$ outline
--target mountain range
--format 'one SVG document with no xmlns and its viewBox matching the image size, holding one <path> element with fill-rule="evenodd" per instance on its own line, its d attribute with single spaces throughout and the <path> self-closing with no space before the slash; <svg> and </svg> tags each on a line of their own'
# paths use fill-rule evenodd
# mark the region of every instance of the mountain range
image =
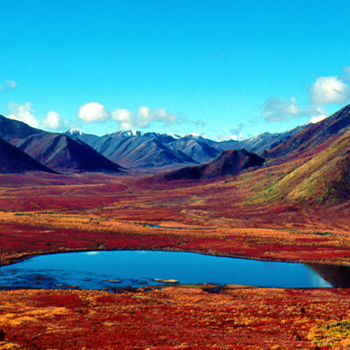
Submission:
<svg viewBox="0 0 350 350">
<path fill-rule="evenodd" d="M 342 173 L 346 174 L 347 160 L 347 136 L 350 129 L 350 106 L 346 106 L 329 117 L 318 123 L 303 125 L 283 133 L 266 133 L 241 141 L 231 140 L 219 142 L 193 135 L 182 136 L 149 132 L 131 131 L 120 131 L 100 136 L 83 133 L 79 130 L 73 129 L 62 134 L 48 132 L 33 128 L 19 121 L 0 116 L 0 133 L 1 145 L 0 172 L 4 173 L 34 171 L 44 171 L 64 173 L 91 172 L 104 172 L 122 174 L 134 173 L 145 174 L 165 173 L 164 178 L 173 179 L 180 178 L 203 179 L 238 173 L 247 168 L 281 163 L 302 157 L 308 162 L 319 158 L 322 152 L 326 152 L 330 162 L 336 162 L 338 169 L 341 163 Z M 300 177 L 300 182 L 313 176 L 305 171 Z M 332 146 L 342 151 L 342 155 L 328 149 Z M 345 181 L 346 175 L 342 175 L 342 181 Z M 14 150 L 11 145 L 16 147 L 18 154 Z M 283 192 L 289 186 L 283 187 Z M 271 193 L 275 193 L 278 186 Z M 264 163 L 265 158 L 269 161 Z"/>
<path fill-rule="evenodd" d="M 241 141 L 231 140 L 218 142 L 199 136 L 190 135 L 182 136 L 168 134 L 150 133 L 152 132 L 144 133 L 137 131 L 120 131 L 102 136 L 98 136 L 89 134 L 84 134 L 80 130 L 72 129 L 64 134 L 84 142 L 109 159 L 121 165 L 126 168 L 134 170 L 141 170 L 153 172 L 159 172 L 191 165 L 201 164 L 209 161 L 213 159 L 223 151 L 230 150 L 246 149 L 247 151 L 259 154 L 266 150 L 272 149 L 294 135 L 307 126 L 303 125 L 286 132 L 272 134 L 267 132 L 257 136 Z"/>
<path fill-rule="evenodd" d="M 22 122 L 10 119 L 0 115 L 0 139 L 9 143 L 44 167 L 36 169 L 28 169 L 23 164 L 23 170 L 18 163 L 16 167 L 16 172 L 22 172 L 30 170 L 39 170 L 53 172 L 69 173 L 84 172 L 122 172 L 126 170 L 114 163 L 80 140 L 71 138 L 63 134 L 50 133 L 45 131 L 33 128 Z M 13 172 L 12 160 L 10 151 L 6 160 L 3 152 L 0 163 L 3 172 Z"/>
</svg>

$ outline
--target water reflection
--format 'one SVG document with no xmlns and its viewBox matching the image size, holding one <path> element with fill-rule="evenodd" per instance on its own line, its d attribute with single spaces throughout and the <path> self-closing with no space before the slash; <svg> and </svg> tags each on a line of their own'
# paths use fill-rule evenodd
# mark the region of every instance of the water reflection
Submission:
<svg viewBox="0 0 350 350">
<path fill-rule="evenodd" d="M 29 288 L 70 288 L 93 289 L 108 289 L 127 286 L 136 287 L 148 285 L 158 285 L 167 280 L 175 280 L 183 284 L 190 284 L 211 283 L 223 285 L 232 284 L 266 287 L 299 288 L 340 287 L 350 287 L 350 272 L 348 267 L 316 264 L 307 265 L 296 263 L 269 262 L 213 256 L 191 253 L 155 251 L 98 251 L 100 252 L 67 253 L 39 256 L 13 265 L 0 267 L 0 286 L 16 288 L 24 287 Z"/>
<path fill-rule="evenodd" d="M 307 264 L 310 268 L 323 278 L 326 281 L 330 283 L 333 287 L 338 288 L 350 288 L 350 267 L 348 266 L 339 265 L 319 264 Z"/>
</svg>

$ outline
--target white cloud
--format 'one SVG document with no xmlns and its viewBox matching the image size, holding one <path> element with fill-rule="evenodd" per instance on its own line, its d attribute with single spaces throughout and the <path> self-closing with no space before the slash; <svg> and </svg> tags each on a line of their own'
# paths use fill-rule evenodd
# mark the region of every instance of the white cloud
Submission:
<svg viewBox="0 0 350 350">
<path fill-rule="evenodd" d="M 296 106 L 296 99 L 293 97 L 287 100 L 285 100 L 280 97 L 270 97 L 265 104 L 261 106 L 262 110 L 262 115 L 266 121 L 276 122 L 288 120 L 295 117 L 300 117 L 301 113 L 300 109 Z"/>
<path fill-rule="evenodd" d="M 10 102 L 7 107 L 11 114 L 7 116 L 8 118 L 18 120 L 23 122 L 31 126 L 36 128 L 39 124 L 38 120 L 34 117 L 34 112 L 31 108 L 31 103 L 27 102 L 23 104 L 22 105 Z"/>
<path fill-rule="evenodd" d="M 18 83 L 13 80 L 7 80 L 3 83 L 6 85 L 0 85 L 0 94 L 3 90 L 4 92 L 5 87 L 7 87 L 7 90 L 14 90 L 16 88 L 17 84 Z"/>
<path fill-rule="evenodd" d="M 111 119 L 120 123 L 120 128 L 124 129 L 130 129 L 134 127 L 143 127 L 148 126 L 148 121 L 137 118 L 136 117 L 133 113 L 126 109 L 117 109 L 111 112 Z"/>
<path fill-rule="evenodd" d="M 124 123 L 132 124 L 133 120 L 135 117 L 132 112 L 131 112 L 126 109 L 117 109 L 111 112 L 111 119 L 119 122 Z"/>
<path fill-rule="evenodd" d="M 138 108 L 137 111 L 138 116 L 146 120 L 150 118 L 149 117 L 150 108 L 146 106 L 142 106 Z"/>
<path fill-rule="evenodd" d="M 126 109 L 117 109 L 111 112 L 111 119 L 120 123 L 120 127 L 123 129 L 139 128 L 143 128 L 148 127 L 151 122 L 159 122 L 169 124 L 177 123 L 178 121 L 175 115 L 169 113 L 163 108 L 151 109 L 146 106 L 142 106 L 137 109 L 136 114 Z"/>
<path fill-rule="evenodd" d="M 104 106 L 96 102 L 92 102 L 84 105 L 79 109 L 78 118 L 82 120 L 83 122 L 88 123 L 102 122 L 108 120 L 118 122 L 121 129 L 145 128 L 149 126 L 151 122 L 158 122 L 166 124 L 171 124 L 178 123 L 177 117 L 173 114 L 169 113 L 162 107 L 154 109 L 144 106 L 137 108 L 136 113 L 128 110 L 119 108 L 111 111 L 107 111 Z"/>
<path fill-rule="evenodd" d="M 327 77 L 320 77 L 315 81 L 311 87 L 310 92 L 310 98 L 311 102 L 317 105 L 334 104 L 341 104 L 350 99 L 350 88 L 336 76 L 329 76 Z M 348 66 L 342 69 L 348 72 Z"/>
<path fill-rule="evenodd" d="M 229 137 L 233 140 L 240 140 L 244 139 L 244 136 L 242 132 L 245 125 L 243 123 L 239 123 L 236 127 L 230 130 L 231 136 Z"/>
<path fill-rule="evenodd" d="M 197 120 L 193 121 L 189 121 L 191 122 L 195 125 L 202 128 L 206 126 L 206 122 L 203 120 Z"/>
<path fill-rule="evenodd" d="M 309 122 L 316 123 L 328 117 L 328 112 L 324 108 L 318 107 L 317 108 L 308 106 L 309 107 L 302 108 L 298 107 L 295 98 L 291 98 L 287 100 L 285 100 L 279 97 L 275 97 L 273 98 L 269 98 L 265 104 L 261 106 L 262 110 L 262 115 L 266 121 L 273 122 L 287 121 L 294 118 L 305 117 L 309 118 Z M 231 133 L 235 134 L 234 131 L 238 132 L 240 131 L 237 127 L 237 131 L 236 129 L 231 130 Z M 236 138 L 239 139 L 239 137 Z"/>
<path fill-rule="evenodd" d="M 308 115 L 309 117 L 309 122 L 314 123 L 316 123 L 328 117 L 329 115 L 327 111 L 322 108 L 318 107 L 319 108 L 306 108 L 305 111 L 305 115 Z"/>
<path fill-rule="evenodd" d="M 342 68 L 344 75 L 343 73 L 342 80 L 346 82 L 350 82 L 350 66 L 347 66 Z"/>
<path fill-rule="evenodd" d="M 305 107 L 300 107 L 298 106 L 294 97 L 288 99 L 284 99 L 280 97 L 271 97 L 266 101 L 264 105 L 260 106 L 261 110 L 261 115 L 266 121 L 273 122 L 287 121 L 288 120 L 301 117 L 308 117 L 310 123 L 316 123 L 326 118 L 329 114 L 323 106 L 330 104 L 343 104 L 350 100 L 350 87 L 348 83 L 350 83 L 350 66 L 346 66 L 342 68 L 343 73 L 338 79 L 338 76 L 330 76 L 318 77 L 311 86 L 309 92 L 310 104 Z M 233 133 L 233 137 L 237 135 L 237 133 Z"/>
<path fill-rule="evenodd" d="M 168 113 L 165 109 L 161 107 L 162 108 L 151 109 L 146 106 L 142 106 L 137 109 L 137 115 L 142 119 L 149 121 L 156 121 L 168 124 L 178 123 L 177 117 L 173 114 Z"/>
<path fill-rule="evenodd" d="M 181 112 L 179 114 L 178 112 L 176 119 L 177 119 L 177 123 L 190 124 L 194 125 L 197 128 L 203 128 L 207 125 L 206 124 L 205 120 L 200 119 L 196 120 L 193 119 L 193 117 L 189 117 L 189 116 Z M 204 119 L 209 118 L 209 117 L 205 112 L 204 115 Z"/>
<path fill-rule="evenodd" d="M 6 84 L 8 89 L 10 90 L 14 90 L 16 88 L 17 84 L 17 82 L 13 80 L 8 80 L 4 82 L 6 83 L 4 84 Z"/>
<path fill-rule="evenodd" d="M 84 105 L 79 109 L 78 118 L 87 123 L 91 123 L 102 122 L 106 120 L 109 116 L 109 115 L 104 106 L 96 102 L 91 102 Z"/>
<path fill-rule="evenodd" d="M 175 115 L 173 114 L 169 114 L 165 109 L 161 107 L 162 108 L 151 109 L 146 106 L 143 106 L 138 108 L 137 112 L 139 116 L 147 120 L 154 121 L 158 121 L 163 123 L 170 124 L 177 123 L 177 119 Z"/>
<path fill-rule="evenodd" d="M 49 111 L 43 121 L 43 126 L 46 128 L 52 129 L 56 130 L 60 128 L 60 116 L 57 112 L 53 111 Z"/>
</svg>

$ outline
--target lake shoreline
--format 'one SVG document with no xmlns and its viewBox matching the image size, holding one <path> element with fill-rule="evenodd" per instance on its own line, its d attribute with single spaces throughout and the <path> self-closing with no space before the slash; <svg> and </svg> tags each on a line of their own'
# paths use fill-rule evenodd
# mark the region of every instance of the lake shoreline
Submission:
<svg viewBox="0 0 350 350">
<path fill-rule="evenodd" d="M 137 287 L 164 284 L 194 284 L 211 283 L 223 286 L 233 284 L 255 286 L 267 288 L 292 288 L 349 287 L 348 282 L 350 274 L 350 268 L 336 265 L 277 262 L 225 257 L 194 253 L 173 251 L 127 250 L 117 251 L 91 251 L 41 255 L 17 264 L 5 266 L 0 269 L 0 285 L 6 287 L 38 287 L 52 289 L 56 287 L 63 288 L 112 290 L 121 287 Z"/>
<path fill-rule="evenodd" d="M 323 259 L 322 260 L 314 259 L 287 259 L 265 258 L 242 255 L 222 253 L 223 252 L 203 252 L 202 250 L 190 249 L 185 249 L 181 250 L 177 249 L 169 249 L 155 248 L 153 249 L 147 249 L 147 251 L 179 252 L 188 253 L 207 255 L 211 256 L 220 257 L 224 257 L 238 259 L 254 260 L 258 261 L 267 262 L 301 263 L 303 264 L 314 263 L 327 265 L 342 266 L 350 266 L 350 262 L 344 261 L 345 262 L 337 261 L 331 261 Z M 139 251 L 146 250 L 143 248 L 132 248 L 122 247 L 124 248 L 100 249 L 69 249 L 71 248 L 56 250 L 58 251 L 50 251 L 34 253 L 18 253 L 8 254 L 3 261 L 0 261 L 0 267 L 7 266 L 21 262 L 31 258 L 46 255 L 73 253 L 98 252 L 105 252 L 126 250 L 129 251 Z"/>
</svg>

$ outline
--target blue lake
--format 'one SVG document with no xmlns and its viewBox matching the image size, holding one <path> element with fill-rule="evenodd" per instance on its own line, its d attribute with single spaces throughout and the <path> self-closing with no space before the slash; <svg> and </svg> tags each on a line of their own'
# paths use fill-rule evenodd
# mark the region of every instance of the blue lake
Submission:
<svg viewBox="0 0 350 350">
<path fill-rule="evenodd" d="M 191 253 L 156 251 L 99 251 L 95 252 L 64 253 L 38 256 L 12 265 L 0 267 L 0 288 L 8 287 L 13 288 L 71 288 L 75 286 L 81 289 L 109 289 L 129 286 L 134 287 L 163 284 L 153 279 L 176 280 L 183 284 L 190 284 L 211 283 L 223 285 L 232 284 L 266 287 L 297 288 L 342 287 L 343 279 L 347 279 L 349 275 L 349 268 L 329 265 L 306 265 L 298 263 L 269 262 L 213 256 Z M 337 270 L 341 271 L 341 277 L 332 278 Z"/>
</svg>

